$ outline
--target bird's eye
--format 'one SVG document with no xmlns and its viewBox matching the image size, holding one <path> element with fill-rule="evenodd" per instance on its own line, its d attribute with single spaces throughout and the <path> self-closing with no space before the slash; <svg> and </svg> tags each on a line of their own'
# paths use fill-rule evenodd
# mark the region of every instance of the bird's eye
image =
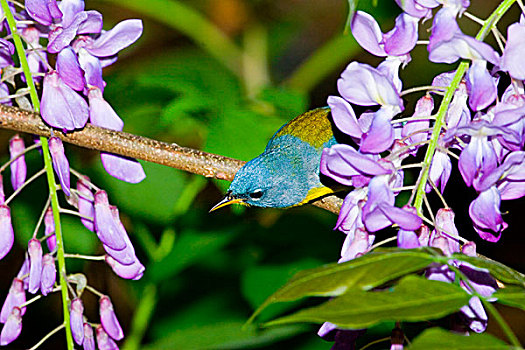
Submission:
<svg viewBox="0 0 525 350">
<path fill-rule="evenodd" d="M 249 194 L 250 198 L 256 200 L 260 199 L 263 195 L 263 191 L 259 189 L 252 192 Z"/>
</svg>

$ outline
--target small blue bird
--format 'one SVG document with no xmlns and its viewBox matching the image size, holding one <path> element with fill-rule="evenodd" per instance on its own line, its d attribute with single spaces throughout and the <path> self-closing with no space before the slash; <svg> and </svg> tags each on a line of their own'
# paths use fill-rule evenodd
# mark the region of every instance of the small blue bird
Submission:
<svg viewBox="0 0 525 350">
<path fill-rule="evenodd" d="M 332 123 L 330 119 L 330 109 L 326 107 L 309 111 L 295 118 L 280 128 L 269 141 L 263 153 L 245 164 L 236 174 L 225 197 L 210 210 L 210 212 L 219 208 L 236 203 L 250 206 L 284 208 L 301 205 L 335 192 L 334 188 L 327 187 L 321 182 L 319 168 L 322 150 L 337 143 L 333 134 Z"/>
</svg>

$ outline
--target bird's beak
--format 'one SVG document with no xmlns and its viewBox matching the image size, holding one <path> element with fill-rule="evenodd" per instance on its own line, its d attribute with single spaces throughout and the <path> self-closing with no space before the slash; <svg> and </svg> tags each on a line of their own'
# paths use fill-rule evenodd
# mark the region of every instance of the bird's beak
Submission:
<svg viewBox="0 0 525 350">
<path fill-rule="evenodd" d="M 211 212 L 223 207 L 233 204 L 239 203 L 243 203 L 245 201 L 242 199 L 238 198 L 234 198 L 228 193 L 224 198 L 209 210 L 209 212 Z"/>
</svg>

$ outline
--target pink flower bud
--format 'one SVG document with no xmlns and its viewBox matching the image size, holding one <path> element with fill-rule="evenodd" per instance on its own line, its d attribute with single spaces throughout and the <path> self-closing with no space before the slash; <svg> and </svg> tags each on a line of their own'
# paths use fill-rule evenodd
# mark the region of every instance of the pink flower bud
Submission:
<svg viewBox="0 0 525 350">
<path fill-rule="evenodd" d="M 114 219 L 110 209 L 107 193 L 102 190 L 98 190 L 95 195 L 95 228 L 98 236 L 102 243 L 115 250 L 121 250 L 125 248 L 126 244 L 120 232 L 119 233 L 120 228 L 118 224 Z"/>
<path fill-rule="evenodd" d="M 84 340 L 84 329 L 83 314 L 84 308 L 81 299 L 76 298 L 72 300 L 71 304 L 70 321 L 70 325 L 73 337 L 75 341 L 78 345 L 82 345 Z"/>
<path fill-rule="evenodd" d="M 121 340 L 124 336 L 122 329 L 119 323 L 114 311 L 113 306 L 108 296 L 102 296 L 99 301 L 99 310 L 101 322 L 104 329 L 113 339 L 117 340 Z"/>
<path fill-rule="evenodd" d="M 40 287 L 42 271 L 42 257 L 43 253 L 40 241 L 34 238 L 29 241 L 28 248 L 28 252 L 30 261 L 29 282 L 29 286 L 28 291 L 33 294 L 37 292 Z"/>
<path fill-rule="evenodd" d="M 10 159 L 14 159 L 18 154 L 23 154 L 13 161 L 10 166 L 11 172 L 11 180 L 13 189 L 16 190 L 23 185 L 26 179 L 27 175 L 27 168 L 25 160 L 23 153 L 25 149 L 25 145 L 23 139 L 19 135 L 15 135 L 9 142 Z"/>
<path fill-rule="evenodd" d="M 118 209 L 114 206 L 110 206 L 111 211 L 114 219 L 120 229 L 119 232 L 126 244 L 125 248 L 121 250 L 116 250 L 104 245 L 103 246 L 108 255 L 109 255 L 113 258 L 120 263 L 124 265 L 130 265 L 134 263 L 137 259 L 134 248 L 124 227 L 119 218 Z"/>
<path fill-rule="evenodd" d="M 0 205 L 0 259 L 3 259 L 8 253 L 11 249 L 14 241 L 14 233 L 12 225 L 11 218 L 10 208 L 5 205 Z"/>
<path fill-rule="evenodd" d="M 101 350 L 118 350 L 118 347 L 114 340 L 110 338 L 101 325 L 100 325 L 96 327 L 96 335 L 97 339 L 98 347 Z"/>
<path fill-rule="evenodd" d="M 11 312 L 14 307 L 18 307 L 26 302 L 26 298 L 24 288 L 24 284 L 22 280 L 18 278 L 15 278 L 12 283 L 5 301 L 0 312 L 0 322 L 5 324 Z M 25 307 L 21 309 L 22 315 L 25 313 L 26 308 Z"/>
<path fill-rule="evenodd" d="M 5 202 L 5 197 L 3 183 L 3 177 L 4 176 L 0 175 L 0 204 L 4 204 Z"/>
<path fill-rule="evenodd" d="M 94 232 L 94 222 L 95 212 L 93 200 L 93 195 L 87 183 L 91 180 L 86 176 L 82 176 L 84 177 L 79 178 L 77 184 L 77 190 L 80 192 L 78 198 L 78 209 L 80 214 L 86 217 L 92 218 L 91 220 L 83 218 L 81 218 L 81 221 L 87 229 Z"/>
<path fill-rule="evenodd" d="M 132 279 L 137 280 L 141 278 L 144 272 L 145 268 L 137 259 L 132 265 L 125 265 L 121 264 L 109 255 L 106 255 L 105 260 L 106 262 L 119 277 L 126 279 Z"/>
<path fill-rule="evenodd" d="M 9 315 L 5 324 L 0 334 L 0 345 L 4 346 L 7 345 L 13 341 L 20 335 L 22 328 L 22 314 L 20 308 L 14 307 Z"/>
<path fill-rule="evenodd" d="M 69 163 L 66 157 L 63 145 L 62 140 L 57 137 L 51 137 L 49 140 L 49 149 L 51 154 L 53 166 L 55 172 L 58 176 L 62 189 L 67 196 L 71 196 L 70 187 L 70 172 Z"/>
<path fill-rule="evenodd" d="M 83 349 L 86 350 L 95 350 L 95 343 L 93 330 L 92 326 L 87 323 L 84 323 L 83 328 L 84 326 L 84 332 Z"/>
<path fill-rule="evenodd" d="M 43 257 L 42 268 L 42 272 L 41 283 L 40 287 L 42 295 L 46 296 L 46 295 L 52 291 L 54 284 L 56 280 L 56 269 L 55 262 L 53 256 L 49 254 L 45 254 Z"/>
<path fill-rule="evenodd" d="M 49 251 L 52 252 L 56 249 L 56 237 L 54 234 L 55 230 L 55 226 L 52 208 L 51 209 L 51 205 L 46 211 L 44 218 L 45 235 L 49 237 L 47 239 L 46 241 Z"/>
<path fill-rule="evenodd" d="M 29 285 L 28 279 L 29 271 L 29 259 L 27 255 L 27 253 L 24 260 L 24 261 L 16 277 L 22 280 L 23 280 L 23 285 L 25 290 L 27 290 Z"/>
</svg>

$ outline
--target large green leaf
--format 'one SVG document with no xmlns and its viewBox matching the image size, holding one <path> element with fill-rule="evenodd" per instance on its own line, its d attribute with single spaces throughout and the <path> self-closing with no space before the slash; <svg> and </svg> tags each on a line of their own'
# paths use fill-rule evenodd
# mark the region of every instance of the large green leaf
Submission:
<svg viewBox="0 0 525 350">
<path fill-rule="evenodd" d="M 464 261 L 469 263 L 477 267 L 488 269 L 492 276 L 498 279 L 503 282 L 511 284 L 517 284 L 525 287 L 525 276 L 519 272 L 499 262 L 486 258 L 476 257 L 472 257 L 462 254 L 453 254 L 452 257 L 454 259 Z"/>
<path fill-rule="evenodd" d="M 510 346 L 497 338 L 488 334 L 480 334 L 472 333 L 468 336 L 454 333 L 438 328 L 431 328 L 426 330 L 414 340 L 407 350 L 441 350 L 445 349 L 450 350 L 507 350 L 512 348 Z"/>
<path fill-rule="evenodd" d="M 497 298 L 500 303 L 511 306 L 519 308 L 525 311 L 525 290 L 523 287 L 515 286 L 508 286 L 508 287 L 497 290 L 497 292 L 493 294 L 493 297 Z"/>
<path fill-rule="evenodd" d="M 278 302 L 292 301 L 311 296 L 338 296 L 350 290 L 368 290 L 404 275 L 423 269 L 433 262 L 433 256 L 423 250 L 416 249 L 410 250 L 403 250 L 395 248 L 367 254 L 361 257 L 342 264 L 332 264 L 317 268 L 299 272 L 284 286 L 267 299 L 255 312 L 252 319 L 269 305 Z"/>
<path fill-rule="evenodd" d="M 410 275 L 403 278 L 397 285 L 390 289 L 382 291 L 366 291 L 353 289 L 342 295 L 326 302 L 316 307 L 309 308 L 267 323 L 266 326 L 303 322 L 311 322 L 316 323 L 331 322 L 342 328 L 349 328 L 353 329 L 364 328 L 386 321 L 421 321 L 443 317 L 458 310 L 463 306 L 467 305 L 471 296 L 458 285 L 443 282 L 428 280 L 422 277 Z"/>
</svg>

